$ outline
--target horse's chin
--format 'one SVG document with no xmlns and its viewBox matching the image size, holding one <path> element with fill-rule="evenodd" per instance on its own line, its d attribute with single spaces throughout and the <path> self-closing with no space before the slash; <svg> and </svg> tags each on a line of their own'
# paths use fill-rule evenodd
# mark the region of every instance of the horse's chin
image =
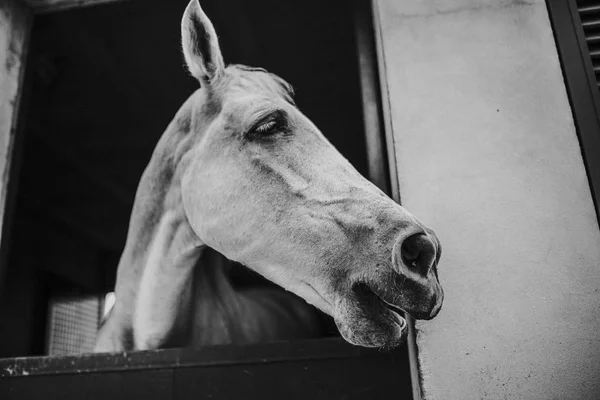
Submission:
<svg viewBox="0 0 600 400">
<path fill-rule="evenodd" d="M 394 348 L 404 343 L 407 335 L 407 322 L 400 314 L 401 310 L 387 302 L 377 295 L 366 285 L 361 285 L 356 288 L 351 295 L 344 298 L 338 304 L 335 321 L 339 331 L 343 338 L 350 343 L 361 347 Z"/>
</svg>

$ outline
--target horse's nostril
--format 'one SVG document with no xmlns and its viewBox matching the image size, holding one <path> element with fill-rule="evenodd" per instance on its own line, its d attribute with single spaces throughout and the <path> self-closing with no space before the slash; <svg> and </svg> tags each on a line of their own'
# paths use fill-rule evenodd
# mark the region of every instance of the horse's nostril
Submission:
<svg viewBox="0 0 600 400">
<path fill-rule="evenodd" d="M 403 263 L 410 269 L 422 274 L 427 274 L 435 259 L 436 255 L 436 249 L 434 244 L 430 238 L 424 234 L 420 233 L 408 237 L 402 242 L 401 249 L 401 258 Z"/>
</svg>

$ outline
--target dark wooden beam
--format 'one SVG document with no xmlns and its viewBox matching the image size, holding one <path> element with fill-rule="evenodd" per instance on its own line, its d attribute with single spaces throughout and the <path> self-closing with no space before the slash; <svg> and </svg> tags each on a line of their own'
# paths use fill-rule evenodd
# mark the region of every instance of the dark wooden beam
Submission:
<svg viewBox="0 0 600 400">
<path fill-rule="evenodd" d="M 353 0 L 353 17 L 360 77 L 360 85 L 363 108 L 363 120 L 365 133 L 369 179 L 383 191 L 389 194 L 389 186 L 388 161 L 385 146 L 384 129 L 382 116 L 380 87 L 372 19 L 372 11 L 368 3 L 362 0 Z"/>
<path fill-rule="evenodd" d="M 128 1 L 130 0 L 24 0 L 33 10 L 36 14 L 40 14 L 66 10 L 76 8 L 86 7 L 116 2 Z"/>
</svg>

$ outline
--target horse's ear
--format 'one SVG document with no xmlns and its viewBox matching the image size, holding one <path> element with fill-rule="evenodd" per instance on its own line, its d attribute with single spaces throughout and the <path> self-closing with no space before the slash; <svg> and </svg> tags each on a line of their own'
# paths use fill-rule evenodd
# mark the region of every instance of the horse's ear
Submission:
<svg viewBox="0 0 600 400">
<path fill-rule="evenodd" d="M 183 53 L 189 70 L 191 74 L 202 82 L 209 83 L 213 81 L 223 73 L 225 68 L 223 59 L 214 27 L 209 19 L 200 7 L 198 0 L 191 0 L 184 13 L 181 25 Z"/>
</svg>

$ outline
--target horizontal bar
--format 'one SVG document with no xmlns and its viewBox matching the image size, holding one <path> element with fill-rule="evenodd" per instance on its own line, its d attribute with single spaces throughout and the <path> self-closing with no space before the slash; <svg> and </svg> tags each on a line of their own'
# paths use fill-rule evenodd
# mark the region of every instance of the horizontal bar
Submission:
<svg viewBox="0 0 600 400">
<path fill-rule="evenodd" d="M 582 25 L 584 30 L 586 29 L 590 29 L 599 28 L 600 26 L 600 19 L 594 19 L 590 21 L 581 21 L 581 25 Z"/>
<path fill-rule="evenodd" d="M 600 27 L 600 19 L 593 19 L 595 20 L 587 21 L 582 21 L 582 25 L 584 29 L 591 29 L 595 28 Z"/>
<path fill-rule="evenodd" d="M 124 353 L 84 354 L 79 355 L 55 357 L 31 357 L 0 359 L 0 378 L 21 378 L 29 376 L 90 373 L 173 368 L 207 367 L 248 364 L 257 364 L 291 362 L 315 360 L 344 359 L 361 357 L 406 357 L 406 346 L 393 351 L 388 351 L 352 346 L 339 337 L 321 339 L 270 343 L 241 346 L 232 345 L 222 346 L 211 346 L 195 349 L 173 349 L 146 351 L 137 351 Z"/>
<path fill-rule="evenodd" d="M 590 6 L 586 6 L 579 8 L 578 7 L 578 11 L 582 16 L 588 14 L 592 14 L 598 12 L 600 12 L 600 5 L 592 5 Z"/>
<path fill-rule="evenodd" d="M 586 41 L 588 44 L 588 45 L 600 43 L 600 35 L 591 35 L 593 36 L 588 36 L 586 37 Z"/>
<path fill-rule="evenodd" d="M 25 0 L 24 2 L 30 6 L 36 14 L 40 14 L 77 8 L 100 5 L 108 3 L 128 1 L 130 0 Z"/>
</svg>

